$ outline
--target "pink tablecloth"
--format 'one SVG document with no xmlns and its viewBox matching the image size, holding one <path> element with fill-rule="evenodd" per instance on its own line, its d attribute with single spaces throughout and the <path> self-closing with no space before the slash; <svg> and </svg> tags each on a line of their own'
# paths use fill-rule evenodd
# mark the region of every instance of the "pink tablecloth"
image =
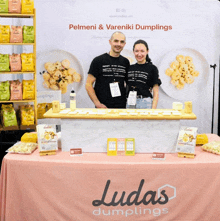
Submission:
<svg viewBox="0 0 220 221">
<path fill-rule="evenodd" d="M 128 220 L 137 221 L 141 220 L 180 221 L 202 221 L 219 220 L 220 214 L 219 206 L 220 204 L 220 156 L 214 154 L 203 152 L 200 147 L 196 147 L 196 155 L 195 159 L 178 158 L 177 154 L 166 154 L 166 161 L 160 161 L 152 160 L 152 154 L 138 154 L 128 157 L 110 157 L 103 153 L 84 153 L 83 156 L 74 157 L 70 157 L 68 152 L 59 152 L 53 156 L 40 156 L 37 150 L 31 155 L 23 155 L 7 154 L 3 159 L 0 184 L 0 198 L 1 202 L 0 209 L 1 221 L 89 221 Z M 209 141 L 214 140 L 220 140 L 217 135 L 208 135 Z"/>
</svg>

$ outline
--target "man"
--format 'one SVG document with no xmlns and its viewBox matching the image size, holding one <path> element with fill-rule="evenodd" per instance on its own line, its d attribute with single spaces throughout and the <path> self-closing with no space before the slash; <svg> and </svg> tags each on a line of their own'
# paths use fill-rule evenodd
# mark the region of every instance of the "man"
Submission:
<svg viewBox="0 0 220 221">
<path fill-rule="evenodd" d="M 109 41 L 111 48 L 109 53 L 106 53 L 94 58 L 90 66 L 90 67 L 86 83 L 86 89 L 89 96 L 95 105 L 96 108 L 126 108 L 126 95 L 125 82 L 127 78 L 127 73 L 129 66 L 129 60 L 121 55 L 120 54 L 124 47 L 126 43 L 126 39 L 124 34 L 120 32 L 116 32 L 112 34 L 112 35 Z M 94 82 L 95 86 L 93 87 Z"/>
</svg>

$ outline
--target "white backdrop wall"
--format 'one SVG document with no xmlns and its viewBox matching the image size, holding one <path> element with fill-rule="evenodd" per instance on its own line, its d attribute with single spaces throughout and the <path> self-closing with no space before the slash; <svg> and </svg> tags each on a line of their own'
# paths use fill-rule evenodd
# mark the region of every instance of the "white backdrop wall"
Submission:
<svg viewBox="0 0 220 221">
<path fill-rule="evenodd" d="M 198 94 L 193 95 L 193 111 L 197 116 L 197 120 L 193 121 L 183 121 L 182 124 L 191 126 L 195 126 L 199 128 L 199 133 L 211 133 L 213 74 L 213 70 L 209 68 L 210 64 L 217 64 L 219 67 L 220 43 L 220 2 L 212 0 L 208 1 L 202 0 L 186 0 L 168 1 L 158 0 L 154 1 L 146 0 L 105 0 L 62 0 L 35 0 L 35 6 L 37 13 L 37 62 L 38 72 L 42 70 L 43 64 L 48 61 L 42 59 L 44 55 L 53 50 L 71 53 L 83 69 L 83 80 L 80 86 L 77 86 L 77 107 L 94 107 L 85 90 L 85 82 L 90 64 L 94 57 L 109 51 L 110 47 L 108 41 L 112 33 L 120 29 L 107 29 L 110 24 L 114 26 L 123 25 L 127 25 L 134 28 L 121 30 L 126 36 L 127 42 L 122 54 L 132 57 L 132 47 L 134 42 L 139 39 L 143 39 L 147 41 L 150 50 L 149 55 L 155 65 L 160 69 L 161 62 L 171 51 L 179 49 L 187 49 L 194 50 L 204 57 L 208 67 L 205 71 L 205 82 L 202 86 Z M 183 102 L 187 100 L 176 97 L 167 95 L 166 88 L 161 87 L 158 108 L 171 108 L 174 101 L 179 101 Z M 216 67 L 215 115 L 215 123 L 214 132 L 217 133 L 218 93 L 218 81 L 219 69 Z M 169 26 L 173 28 L 167 31 L 161 30 L 141 30 L 136 28 L 136 24 L 144 26 L 154 26 L 158 24 L 164 26 Z M 96 30 L 79 30 L 69 29 L 70 24 L 75 25 L 91 25 L 96 26 Z M 69 92 L 63 96 L 64 102 L 68 102 Z M 41 86 L 42 82 L 39 80 L 39 91 L 43 90 Z M 24 47 L 24 52 L 29 51 L 28 47 Z M 22 21 L 22 24 L 25 24 L 30 21 Z M 38 79 L 43 78 L 38 73 Z M 101 24 L 104 29 L 99 29 Z M 165 73 L 158 73 L 161 75 Z"/>
</svg>

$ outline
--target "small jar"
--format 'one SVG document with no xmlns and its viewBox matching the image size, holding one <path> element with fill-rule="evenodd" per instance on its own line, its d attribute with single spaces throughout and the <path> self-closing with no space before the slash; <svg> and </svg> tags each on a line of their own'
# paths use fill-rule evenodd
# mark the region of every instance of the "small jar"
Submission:
<svg viewBox="0 0 220 221">
<path fill-rule="evenodd" d="M 185 105 L 185 110 L 184 108 L 185 113 L 189 113 L 188 114 L 192 113 L 192 101 L 188 101 L 184 103 Z"/>
</svg>

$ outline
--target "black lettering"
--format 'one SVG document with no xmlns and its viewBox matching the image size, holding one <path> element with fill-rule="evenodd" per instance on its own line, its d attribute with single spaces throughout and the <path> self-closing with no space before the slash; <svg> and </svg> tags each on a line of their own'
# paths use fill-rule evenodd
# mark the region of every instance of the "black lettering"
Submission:
<svg viewBox="0 0 220 221">
<path fill-rule="evenodd" d="M 110 183 L 110 179 L 109 181 L 108 179 L 103 193 L 102 198 L 101 200 L 94 200 L 92 203 L 93 206 L 98 206 L 102 205 L 102 204 L 107 206 L 111 206 L 111 204 L 108 204 L 104 202 Z"/>
<path fill-rule="evenodd" d="M 127 205 L 130 206 L 133 204 L 138 205 L 140 205 L 140 202 L 137 202 L 141 191 L 144 183 L 144 179 L 142 179 L 139 186 L 138 191 L 134 191 L 129 194 L 127 198 Z M 131 198 L 133 195 L 137 195 L 136 196 L 132 202 L 131 203 Z"/>
<path fill-rule="evenodd" d="M 166 199 L 164 201 L 160 201 L 161 199 L 161 197 L 159 198 L 157 202 L 160 204 L 162 204 L 162 205 L 167 203 L 169 200 L 168 196 L 166 195 L 165 190 L 162 190 L 161 193 L 164 197 Z"/>
<path fill-rule="evenodd" d="M 122 206 L 126 205 L 126 201 L 124 204 L 123 200 L 126 193 L 124 190 L 122 193 L 122 195 L 118 202 L 115 202 L 116 197 L 118 193 L 119 192 L 115 192 L 113 196 L 112 200 L 110 204 L 113 206 L 116 206 L 120 204 Z"/>
<path fill-rule="evenodd" d="M 156 200 L 155 202 L 156 191 L 149 191 L 147 192 L 146 192 L 143 198 L 139 203 L 144 203 L 142 204 L 147 205 L 151 202 L 154 206 L 157 202 Z M 151 195 L 151 197 L 147 202 L 146 199 L 148 195 Z"/>
</svg>

